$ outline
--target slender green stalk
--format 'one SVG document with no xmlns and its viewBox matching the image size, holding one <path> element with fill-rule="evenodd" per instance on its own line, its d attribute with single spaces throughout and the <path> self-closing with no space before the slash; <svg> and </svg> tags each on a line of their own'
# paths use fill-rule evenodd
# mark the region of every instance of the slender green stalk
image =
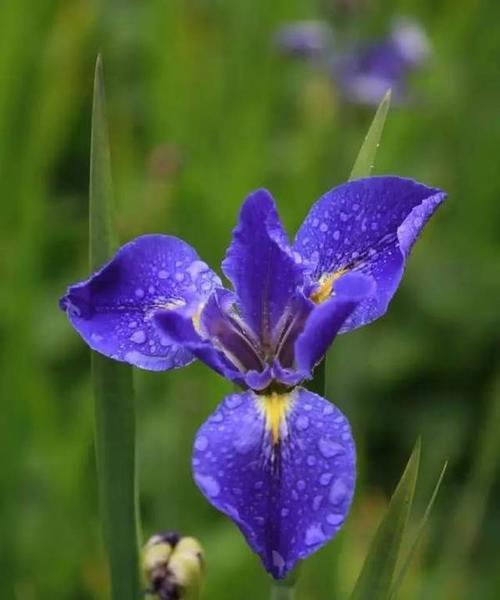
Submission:
<svg viewBox="0 0 500 600">
<path fill-rule="evenodd" d="M 271 592 L 270 600 L 294 600 L 295 596 L 295 588 L 293 585 L 290 587 L 278 584 L 273 584 Z"/>
<path fill-rule="evenodd" d="M 132 371 L 130 367 L 92 352 L 91 360 L 92 378 L 95 406 L 95 440 L 100 512 L 106 549 L 109 561 L 111 584 L 111 599 L 116 600 L 135 600 L 139 597 L 135 457 L 135 416 Z M 112 193 L 109 145 L 106 119 L 104 112 L 104 91 L 101 61 L 99 57 L 96 66 L 92 123 L 89 214 L 90 228 L 89 244 L 91 269 L 94 270 L 109 258 L 116 245 L 112 214 Z"/>
</svg>

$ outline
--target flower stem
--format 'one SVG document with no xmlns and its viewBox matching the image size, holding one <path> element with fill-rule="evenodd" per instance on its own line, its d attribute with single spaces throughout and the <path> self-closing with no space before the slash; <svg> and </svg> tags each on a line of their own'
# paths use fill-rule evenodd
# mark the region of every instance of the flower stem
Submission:
<svg viewBox="0 0 500 600">
<path fill-rule="evenodd" d="M 294 600 L 295 596 L 295 581 L 287 584 L 285 579 L 285 582 L 273 582 L 271 590 L 270 600 Z"/>
</svg>

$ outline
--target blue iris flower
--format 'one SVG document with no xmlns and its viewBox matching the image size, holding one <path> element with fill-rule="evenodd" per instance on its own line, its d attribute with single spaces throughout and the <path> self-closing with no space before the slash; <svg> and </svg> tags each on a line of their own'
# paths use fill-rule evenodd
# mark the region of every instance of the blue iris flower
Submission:
<svg viewBox="0 0 500 600">
<path fill-rule="evenodd" d="M 93 350 L 144 369 L 165 370 L 182 367 L 198 359 L 243 389 L 228 396 L 201 427 L 195 439 L 192 464 L 195 481 L 208 500 L 236 523 L 273 578 L 279 578 L 333 537 L 344 522 L 352 500 L 356 476 L 354 444 L 348 420 L 332 403 L 302 387 L 338 333 L 348 332 L 383 315 L 400 282 L 409 252 L 424 225 L 445 197 L 444 193 L 407 179 L 387 176 L 352 181 L 328 192 L 314 204 L 291 245 L 287 239 L 270 192 L 261 189 L 247 196 L 221 269 L 233 287 L 225 289 L 220 279 L 186 242 L 168 235 L 144 235 L 123 246 L 107 264 L 85 281 L 70 286 L 60 305 L 77 331 Z"/>
</svg>

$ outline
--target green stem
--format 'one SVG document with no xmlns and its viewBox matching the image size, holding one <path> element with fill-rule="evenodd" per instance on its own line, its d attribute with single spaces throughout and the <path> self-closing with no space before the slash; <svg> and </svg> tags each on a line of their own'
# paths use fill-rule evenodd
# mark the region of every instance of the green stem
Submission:
<svg viewBox="0 0 500 600">
<path fill-rule="evenodd" d="M 95 404 L 95 441 L 100 514 L 105 545 L 109 561 L 112 600 L 136 600 L 139 596 L 136 489 L 135 452 L 135 415 L 132 371 L 130 367 L 104 357 L 93 352 L 91 358 L 92 382 Z M 104 93 L 102 63 L 99 57 L 96 67 L 92 124 L 89 216 L 90 224 L 90 267 L 95 270 L 110 257 L 117 246 L 113 221 L 111 171 L 107 124 L 104 112 Z"/>
<path fill-rule="evenodd" d="M 271 592 L 270 600 L 293 600 L 295 597 L 295 590 L 294 586 L 289 587 L 276 583 L 272 585 Z"/>
</svg>

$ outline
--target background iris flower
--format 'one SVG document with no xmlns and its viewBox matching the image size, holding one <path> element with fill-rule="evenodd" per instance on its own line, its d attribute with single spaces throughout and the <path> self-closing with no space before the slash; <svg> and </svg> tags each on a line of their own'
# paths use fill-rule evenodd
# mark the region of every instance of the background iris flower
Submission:
<svg viewBox="0 0 500 600">
<path fill-rule="evenodd" d="M 355 449 L 348 420 L 334 405 L 299 385 L 309 378 L 337 334 L 371 322 L 385 312 L 403 274 L 406 258 L 421 229 L 445 197 L 444 192 L 399 177 L 375 177 L 346 183 L 326 193 L 314 204 L 291 245 L 288 241 L 270 194 L 265 189 L 252 193 L 245 201 L 222 267 L 234 290 L 224 289 L 219 278 L 186 242 L 170 236 L 145 235 L 123 246 L 112 260 L 86 281 L 71 286 L 60 302 L 74 327 L 95 351 L 149 370 L 166 370 L 186 365 L 196 357 L 245 390 L 227 397 L 200 429 L 194 443 L 193 469 L 196 482 L 210 502 L 234 521 L 273 577 L 282 578 L 294 565 L 326 543 L 341 528 L 351 504 L 355 482 Z"/>
</svg>

